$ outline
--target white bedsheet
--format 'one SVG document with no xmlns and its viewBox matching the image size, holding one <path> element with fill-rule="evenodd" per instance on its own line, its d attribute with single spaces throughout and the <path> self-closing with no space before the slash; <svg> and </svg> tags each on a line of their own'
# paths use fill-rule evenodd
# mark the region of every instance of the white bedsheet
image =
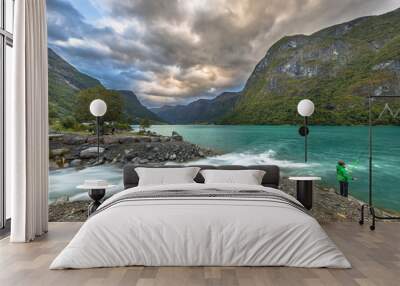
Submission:
<svg viewBox="0 0 400 286">
<path fill-rule="evenodd" d="M 51 264 L 50 269 L 104 267 L 135 265 L 156 266 L 280 266 L 350 268 L 350 264 L 327 235 L 314 218 L 289 205 L 254 199 L 208 198 L 192 198 L 181 200 L 172 198 L 122 202 L 108 208 L 88 219 L 68 245 Z M 278 190 L 255 185 L 209 184 L 182 184 L 178 185 L 138 187 L 126 190 L 111 197 L 103 205 L 107 204 L 130 192 L 153 190 L 201 190 L 205 188 L 213 188 L 233 190 L 256 189 L 271 192 L 295 199 Z"/>
</svg>

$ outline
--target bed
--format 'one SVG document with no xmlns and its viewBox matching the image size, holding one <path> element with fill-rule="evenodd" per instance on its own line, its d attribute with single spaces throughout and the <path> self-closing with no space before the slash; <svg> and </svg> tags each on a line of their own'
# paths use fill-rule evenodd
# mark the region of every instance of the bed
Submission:
<svg viewBox="0 0 400 286">
<path fill-rule="evenodd" d="M 145 186 L 138 186 L 139 178 L 134 166 L 129 165 L 124 168 L 124 180 L 125 190 L 106 200 L 99 208 L 84 224 L 72 240 L 51 264 L 50 269 L 113 267 L 134 265 L 155 266 L 273 266 L 351 268 L 349 262 L 317 222 L 297 200 L 279 190 L 279 168 L 275 166 L 197 166 L 202 170 L 214 169 L 229 170 L 264 170 L 265 174 L 262 178 L 261 185 L 232 184 L 204 184 L 204 179 L 199 172 L 195 178 L 195 183 Z"/>
</svg>

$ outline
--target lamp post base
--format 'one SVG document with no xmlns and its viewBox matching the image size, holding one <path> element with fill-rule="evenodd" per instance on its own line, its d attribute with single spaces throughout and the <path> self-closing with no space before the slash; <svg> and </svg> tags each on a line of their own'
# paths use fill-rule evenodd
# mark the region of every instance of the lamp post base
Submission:
<svg viewBox="0 0 400 286">
<path fill-rule="evenodd" d="M 88 210 L 88 216 L 89 216 L 97 210 L 97 209 L 101 204 L 101 200 L 105 195 L 106 190 L 104 189 L 90 189 L 88 192 L 89 197 L 94 201 L 89 205 Z"/>
<path fill-rule="evenodd" d="M 297 181 L 297 200 L 301 202 L 305 208 L 309 210 L 312 208 L 313 202 L 313 181 L 309 180 L 301 180 Z"/>
</svg>

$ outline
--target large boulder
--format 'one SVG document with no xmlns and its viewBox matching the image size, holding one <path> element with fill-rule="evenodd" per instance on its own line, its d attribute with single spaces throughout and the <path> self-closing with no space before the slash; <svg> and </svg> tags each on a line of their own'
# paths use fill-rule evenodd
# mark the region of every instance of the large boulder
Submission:
<svg viewBox="0 0 400 286">
<path fill-rule="evenodd" d="M 71 161 L 70 164 L 71 167 L 78 167 L 82 165 L 82 160 L 80 159 L 75 159 Z"/>
<path fill-rule="evenodd" d="M 125 150 L 125 158 L 128 162 L 129 161 L 131 160 L 139 155 L 138 152 L 137 152 L 133 150 Z"/>
<path fill-rule="evenodd" d="M 151 142 L 151 137 L 147 136 L 143 136 L 139 137 L 140 142 Z"/>
<path fill-rule="evenodd" d="M 168 142 L 172 139 L 170 137 L 164 136 L 162 137 L 160 137 L 160 142 L 163 143 Z"/>
<path fill-rule="evenodd" d="M 97 136 L 89 136 L 87 139 L 87 143 L 92 144 L 96 144 L 97 142 Z M 100 136 L 99 138 L 99 142 L 102 143 L 104 142 L 104 136 Z"/>
<path fill-rule="evenodd" d="M 98 151 L 97 147 L 90 147 L 85 149 L 80 152 L 80 158 L 83 159 L 88 159 L 97 158 L 97 151 Z M 99 150 L 101 156 L 103 154 L 105 149 L 101 147 L 100 146 Z"/>
<path fill-rule="evenodd" d="M 172 140 L 177 141 L 183 141 L 183 137 L 177 132 L 176 131 L 172 131 L 172 137 L 171 135 Z"/>
<path fill-rule="evenodd" d="M 71 145 L 79 145 L 83 144 L 87 142 L 87 136 L 73 135 L 68 134 L 63 136 L 63 140 L 64 144 Z"/>
<path fill-rule="evenodd" d="M 108 136 L 104 136 L 104 144 L 119 144 L 120 142 L 120 138 L 119 136 L 107 135 Z"/>
<path fill-rule="evenodd" d="M 133 136 L 123 136 L 125 137 L 120 137 L 119 139 L 119 143 L 124 144 L 128 144 L 137 142 L 140 140 L 137 137 Z"/>
</svg>

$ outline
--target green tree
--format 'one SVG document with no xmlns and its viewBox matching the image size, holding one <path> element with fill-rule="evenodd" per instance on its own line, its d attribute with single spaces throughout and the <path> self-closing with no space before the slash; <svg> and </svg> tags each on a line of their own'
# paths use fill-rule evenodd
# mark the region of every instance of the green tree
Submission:
<svg viewBox="0 0 400 286">
<path fill-rule="evenodd" d="M 63 127 L 63 128 L 68 129 L 77 129 L 78 122 L 76 121 L 74 117 L 70 116 L 67 116 L 63 118 L 62 117 L 61 122 L 60 122 Z"/>
<path fill-rule="evenodd" d="M 90 112 L 89 108 L 92 101 L 96 99 L 101 99 L 105 101 L 107 105 L 107 111 L 103 118 L 107 122 L 113 123 L 114 122 L 121 123 L 125 123 L 126 120 L 123 108 L 123 104 L 124 104 L 122 96 L 117 92 L 111 91 L 104 88 L 100 86 L 83 90 L 82 90 L 77 94 L 75 104 L 75 117 L 78 122 L 89 122 L 94 120 L 93 116 Z"/>
<path fill-rule="evenodd" d="M 144 118 L 140 120 L 139 124 L 141 129 L 144 131 L 147 129 L 145 128 L 149 128 L 151 127 L 150 120 L 148 118 Z"/>
</svg>

